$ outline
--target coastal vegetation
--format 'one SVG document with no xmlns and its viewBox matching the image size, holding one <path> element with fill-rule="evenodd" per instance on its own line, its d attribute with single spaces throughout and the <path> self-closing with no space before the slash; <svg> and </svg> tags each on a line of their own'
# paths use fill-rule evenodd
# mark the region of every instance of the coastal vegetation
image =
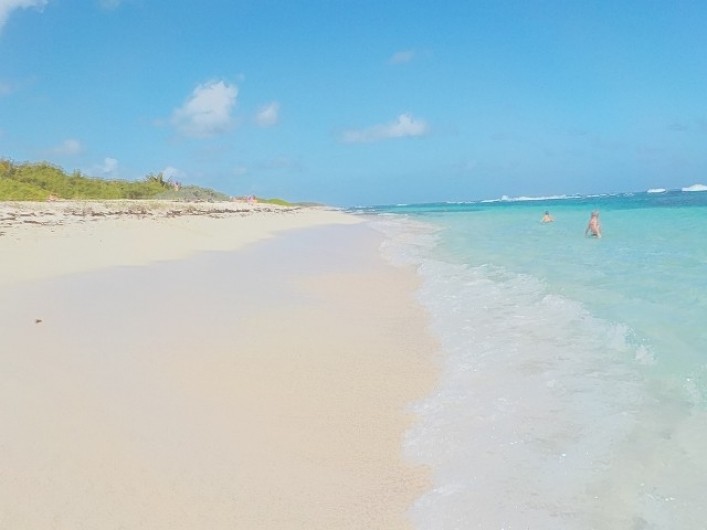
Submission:
<svg viewBox="0 0 707 530">
<path fill-rule="evenodd" d="M 142 180 L 129 180 L 96 178 L 87 176 L 78 171 L 69 174 L 55 165 L 45 162 L 17 164 L 8 160 L 0 159 L 0 201 L 41 201 L 54 199 L 89 200 L 142 199 L 156 199 L 198 201 L 219 201 L 231 199 L 228 195 L 210 189 L 197 186 L 185 186 L 164 178 L 163 173 L 149 174 Z"/>
</svg>

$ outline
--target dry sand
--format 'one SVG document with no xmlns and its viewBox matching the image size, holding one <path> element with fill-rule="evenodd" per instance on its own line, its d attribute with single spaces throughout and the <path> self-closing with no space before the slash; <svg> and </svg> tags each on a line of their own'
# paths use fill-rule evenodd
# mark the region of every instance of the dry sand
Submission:
<svg viewBox="0 0 707 530">
<path fill-rule="evenodd" d="M 359 222 L 355 217 L 326 208 L 287 208 L 264 204 L 250 204 L 245 202 L 189 203 L 166 201 L 105 201 L 85 202 L 63 201 L 52 203 L 0 203 L 0 286 L 31 280 L 116 266 L 141 265 L 156 261 L 184 258 L 197 252 L 211 250 L 234 250 L 282 230 L 333 223 L 346 224 Z"/>
<path fill-rule="evenodd" d="M 412 271 L 392 267 L 379 256 L 380 237 L 355 217 L 334 211 L 304 209 L 296 212 L 263 212 L 217 219 L 203 216 L 133 220 L 124 218 L 53 226 L 10 226 L 0 238 L 2 269 L 0 301 L 0 529 L 387 529 L 410 528 L 405 511 L 429 484 L 426 472 L 401 458 L 403 433 L 412 420 L 407 406 L 430 390 L 435 374 L 433 355 L 435 344 L 425 332 L 425 316 L 413 298 L 418 279 Z"/>
</svg>

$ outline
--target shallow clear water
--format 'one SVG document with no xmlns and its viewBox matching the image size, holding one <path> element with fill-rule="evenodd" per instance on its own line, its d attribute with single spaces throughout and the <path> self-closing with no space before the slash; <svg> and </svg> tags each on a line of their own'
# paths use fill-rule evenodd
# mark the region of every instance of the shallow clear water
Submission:
<svg viewBox="0 0 707 530">
<path fill-rule="evenodd" d="M 521 529 L 707 528 L 707 203 L 707 193 L 677 191 L 593 197 L 385 207 L 366 211 L 377 214 L 373 224 L 388 236 L 385 251 L 392 261 L 416 265 L 424 280 L 419 299 L 428 309 L 443 350 L 442 374 L 436 391 L 415 406 L 419 421 L 406 437 L 408 457 L 433 468 L 435 486 L 413 508 L 413 521 L 419 529 Z M 604 238 L 598 239 L 583 236 L 591 210 L 600 210 Z M 555 223 L 540 223 L 544 210 L 551 210 Z"/>
</svg>

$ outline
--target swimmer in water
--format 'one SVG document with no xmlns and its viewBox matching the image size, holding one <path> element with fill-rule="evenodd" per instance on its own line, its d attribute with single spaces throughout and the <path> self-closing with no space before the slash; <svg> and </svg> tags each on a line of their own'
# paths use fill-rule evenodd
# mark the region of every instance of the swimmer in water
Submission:
<svg viewBox="0 0 707 530">
<path fill-rule="evenodd" d="M 554 218 L 550 215 L 549 211 L 545 211 L 544 215 L 541 222 L 544 223 L 549 223 L 554 221 Z"/>
<path fill-rule="evenodd" d="M 602 237 L 601 230 L 601 225 L 599 221 L 599 212 L 594 210 L 591 214 L 589 222 L 587 227 L 585 230 L 585 236 L 589 235 L 593 237 L 600 238 Z"/>
</svg>

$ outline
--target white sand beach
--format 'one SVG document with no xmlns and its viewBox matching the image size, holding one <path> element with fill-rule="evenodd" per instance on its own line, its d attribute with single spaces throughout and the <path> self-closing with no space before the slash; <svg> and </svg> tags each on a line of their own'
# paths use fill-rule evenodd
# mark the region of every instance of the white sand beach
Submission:
<svg viewBox="0 0 707 530">
<path fill-rule="evenodd" d="M 406 510 L 429 484 L 428 473 L 402 459 L 403 434 L 410 424 L 409 404 L 431 391 L 436 376 L 435 343 L 426 332 L 426 316 L 414 299 L 418 280 L 414 271 L 391 266 L 379 255 L 380 236 L 354 216 L 333 210 L 310 208 L 291 210 L 257 206 L 248 211 L 186 212 L 176 215 L 126 213 L 83 217 L 59 212 L 64 206 L 41 205 L 41 223 L 18 223 L 17 209 L 31 212 L 31 206 L 3 205 L 0 232 L 0 449 L 0 529 L 311 529 L 410 528 Z"/>
<path fill-rule="evenodd" d="M 30 280 L 115 266 L 143 265 L 151 262 L 183 258 L 201 251 L 233 250 L 283 230 L 334 223 L 356 223 L 356 218 L 331 209 L 319 208 L 288 208 L 274 205 L 242 202 L 202 203 L 187 203 L 168 201 L 63 201 L 57 202 L 0 203 L 0 286 Z"/>
</svg>

